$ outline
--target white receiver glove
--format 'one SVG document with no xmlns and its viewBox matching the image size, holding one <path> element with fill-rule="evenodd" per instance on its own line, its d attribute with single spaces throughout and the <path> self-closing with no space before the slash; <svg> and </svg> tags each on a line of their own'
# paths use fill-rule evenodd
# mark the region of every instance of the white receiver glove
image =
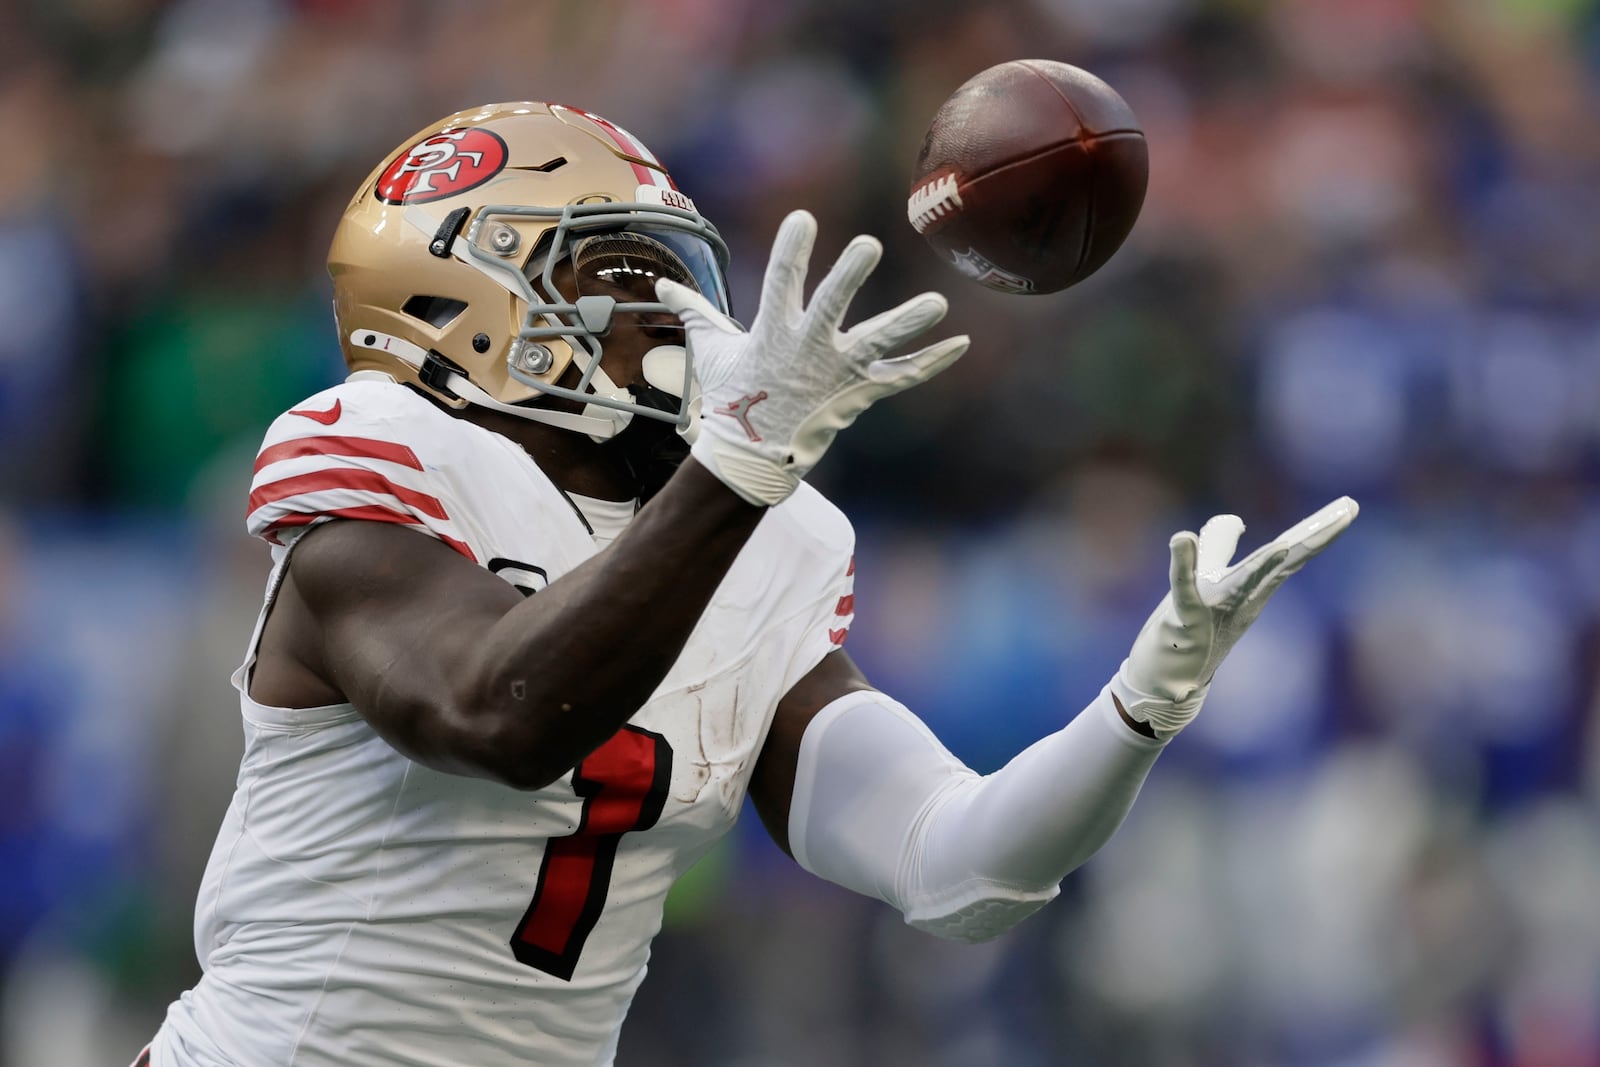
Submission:
<svg viewBox="0 0 1600 1067">
<path fill-rule="evenodd" d="M 1350 497 L 1340 497 L 1235 564 L 1229 564 L 1245 525 L 1236 515 L 1218 515 L 1207 521 L 1198 535 L 1185 530 L 1171 537 L 1170 591 L 1144 625 L 1110 687 L 1132 720 L 1149 723 L 1158 738 L 1172 737 L 1197 715 L 1218 665 L 1258 616 L 1275 589 L 1341 534 L 1358 515 L 1358 505 Z"/>
<path fill-rule="evenodd" d="M 884 355 L 942 320 L 948 306 L 942 294 L 925 292 L 844 332 L 840 328 L 849 304 L 882 255 L 877 239 L 860 235 L 850 242 L 805 307 L 802 293 L 818 224 L 810 213 L 797 210 L 786 217 L 778 231 L 766 271 L 759 309 L 748 334 L 692 289 L 664 279 L 656 282 L 657 297 L 677 314 L 687 330 L 702 396 L 700 430 L 690 454 L 749 503 L 773 505 L 788 497 L 825 452 L 836 434 L 876 401 L 928 379 L 958 358 L 969 347 L 967 336 L 952 337 L 907 355 L 885 359 Z"/>
</svg>

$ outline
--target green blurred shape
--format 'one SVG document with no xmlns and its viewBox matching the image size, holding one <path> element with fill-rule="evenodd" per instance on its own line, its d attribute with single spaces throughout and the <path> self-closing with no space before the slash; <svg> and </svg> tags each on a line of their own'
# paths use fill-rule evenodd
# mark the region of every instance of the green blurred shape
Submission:
<svg viewBox="0 0 1600 1067">
<path fill-rule="evenodd" d="M 269 296 L 190 291 L 136 319 L 114 343 L 107 362 L 101 411 L 104 488 L 118 503 L 142 507 L 176 507 L 183 503 L 193 478 L 215 454 L 244 437 L 257 441 L 273 418 L 308 395 L 338 380 L 339 359 L 327 305 L 307 294 Z"/>
<path fill-rule="evenodd" d="M 724 897 L 733 876 L 737 846 L 734 833 L 724 837 L 674 884 L 664 904 L 663 928 L 697 925 L 706 918 Z"/>
</svg>

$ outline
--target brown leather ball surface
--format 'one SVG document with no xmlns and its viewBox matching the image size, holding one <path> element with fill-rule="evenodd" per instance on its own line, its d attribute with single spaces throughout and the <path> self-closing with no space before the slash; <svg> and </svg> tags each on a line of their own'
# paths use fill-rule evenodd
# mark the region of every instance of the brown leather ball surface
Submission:
<svg viewBox="0 0 1600 1067">
<path fill-rule="evenodd" d="M 917 161 L 908 202 L 908 217 L 941 257 L 970 279 L 1003 292 L 1038 294 L 1060 291 L 1094 273 L 1121 246 L 1139 215 L 1149 178 L 1146 139 L 1131 109 L 1107 83 L 1080 68 L 1052 60 L 1024 59 L 993 66 L 965 82 L 935 113 Z"/>
</svg>

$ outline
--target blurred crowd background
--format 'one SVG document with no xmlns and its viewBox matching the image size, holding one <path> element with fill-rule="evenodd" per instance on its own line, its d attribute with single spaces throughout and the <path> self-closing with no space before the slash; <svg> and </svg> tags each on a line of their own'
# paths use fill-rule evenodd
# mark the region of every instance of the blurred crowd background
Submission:
<svg viewBox="0 0 1600 1067">
<path fill-rule="evenodd" d="M 871 412 L 816 473 L 860 529 L 858 620 L 849 648 L 873 680 L 911 705 L 972 765 L 991 770 L 1094 697 L 1165 586 L 1167 535 L 1225 510 L 1247 519 L 1247 547 L 1342 492 L 1364 508 L 1354 531 L 1284 590 L 1220 675 L 1205 712 L 1163 758 L 1122 834 L 1066 884 L 1062 900 L 993 944 L 952 946 L 906 930 L 892 911 L 815 882 L 781 857 L 751 817 L 680 888 L 622 1045 L 622 1065 L 1131 1065 L 1135 1067 L 1589 1067 L 1600 1062 L 1600 765 L 1600 13 L 1594 0 L 653 0 L 10 0 L 0 18 L 0 1063 L 62 1067 L 124 1063 L 198 974 L 189 935 L 193 896 L 243 745 L 228 674 L 242 656 L 269 562 L 242 526 L 251 457 L 271 417 L 341 374 L 322 259 L 338 211 L 371 166 L 423 124 L 470 104 L 524 98 L 564 101 L 613 118 L 649 143 L 735 248 L 735 310 L 747 319 L 777 220 L 802 205 L 822 219 L 821 261 L 863 230 L 888 248 L 863 307 L 942 288 L 974 351 L 937 382 Z M 1153 170 L 1145 212 L 1128 244 L 1098 276 L 1061 295 L 1026 299 L 982 291 L 934 259 L 903 215 L 910 170 L 929 117 L 956 86 L 989 64 L 1027 56 L 1087 66 L 1122 90 L 1147 129 Z"/>
</svg>

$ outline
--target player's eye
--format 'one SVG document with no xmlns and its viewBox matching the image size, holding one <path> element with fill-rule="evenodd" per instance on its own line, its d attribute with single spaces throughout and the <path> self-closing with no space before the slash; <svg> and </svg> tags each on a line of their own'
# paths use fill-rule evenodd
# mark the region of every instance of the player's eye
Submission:
<svg viewBox="0 0 1600 1067">
<path fill-rule="evenodd" d="M 624 231 L 587 236 L 577 242 L 573 250 L 573 262 L 581 292 L 611 290 L 633 300 L 653 301 L 655 282 L 662 277 L 699 290 L 698 284 L 680 257 L 664 244 L 646 235 Z"/>
</svg>

